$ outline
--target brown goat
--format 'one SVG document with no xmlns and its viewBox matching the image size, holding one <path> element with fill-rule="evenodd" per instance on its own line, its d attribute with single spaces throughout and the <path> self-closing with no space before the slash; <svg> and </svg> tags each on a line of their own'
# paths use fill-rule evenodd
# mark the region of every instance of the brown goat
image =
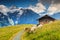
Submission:
<svg viewBox="0 0 60 40">
<path fill-rule="evenodd" d="M 31 29 L 32 28 L 25 28 L 25 31 L 30 33 Z"/>
</svg>

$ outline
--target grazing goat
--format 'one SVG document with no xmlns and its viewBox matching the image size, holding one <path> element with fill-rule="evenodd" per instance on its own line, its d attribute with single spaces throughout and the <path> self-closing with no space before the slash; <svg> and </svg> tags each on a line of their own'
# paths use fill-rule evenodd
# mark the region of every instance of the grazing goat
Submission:
<svg viewBox="0 0 60 40">
<path fill-rule="evenodd" d="M 32 28 L 31 26 L 31 31 L 35 31 L 37 28 L 37 26 L 35 24 Z"/>
<path fill-rule="evenodd" d="M 30 33 L 31 29 L 32 28 L 26 28 L 24 29 L 25 31 Z"/>
<path fill-rule="evenodd" d="M 34 32 L 37 28 L 41 27 L 43 25 L 34 25 L 33 27 L 29 28 L 25 28 L 25 31 L 30 33 Z"/>
</svg>

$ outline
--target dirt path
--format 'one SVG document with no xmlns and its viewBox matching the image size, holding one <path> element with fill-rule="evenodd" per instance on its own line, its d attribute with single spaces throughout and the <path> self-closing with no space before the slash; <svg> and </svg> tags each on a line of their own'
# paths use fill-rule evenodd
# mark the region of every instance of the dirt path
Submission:
<svg viewBox="0 0 60 40">
<path fill-rule="evenodd" d="M 14 37 L 12 40 L 20 40 L 21 36 L 23 32 L 24 31 L 21 31 L 15 36 Z"/>
</svg>

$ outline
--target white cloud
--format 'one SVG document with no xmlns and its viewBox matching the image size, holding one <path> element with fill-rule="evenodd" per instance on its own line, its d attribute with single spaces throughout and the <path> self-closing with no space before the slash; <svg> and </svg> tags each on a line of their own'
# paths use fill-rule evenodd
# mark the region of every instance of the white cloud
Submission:
<svg viewBox="0 0 60 40">
<path fill-rule="evenodd" d="M 15 11 L 20 12 L 17 14 L 22 15 L 23 14 L 23 10 L 21 10 L 21 7 L 17 8 L 12 7 L 14 8 L 13 9 L 9 8 L 9 12 L 14 13 Z"/>
<path fill-rule="evenodd" d="M 9 8 L 4 5 L 0 5 L 0 12 L 1 12 L 5 15 L 7 15 L 7 12 L 15 13 L 13 12 L 18 11 L 20 12 L 18 14 L 22 15 L 23 11 L 19 9 L 21 9 L 21 7 L 17 8 L 15 7 L 11 7 Z"/>
<path fill-rule="evenodd" d="M 45 7 L 42 3 L 37 3 L 36 6 L 33 6 L 31 5 L 27 8 L 30 9 L 39 14 L 39 13 L 44 12 L 46 8 Z"/>
<path fill-rule="evenodd" d="M 19 11 L 19 9 L 15 8 L 17 9 L 10 9 L 9 7 L 9 12 L 14 13 L 15 11 Z"/>
<path fill-rule="evenodd" d="M 60 12 L 60 4 L 51 4 L 47 11 L 48 11 L 47 14 L 50 15 L 54 15 L 56 13 Z"/>
<path fill-rule="evenodd" d="M 6 6 L 2 5 L 0 5 L 0 12 L 1 12 L 5 15 L 7 15 L 7 13 L 9 10 Z"/>
</svg>

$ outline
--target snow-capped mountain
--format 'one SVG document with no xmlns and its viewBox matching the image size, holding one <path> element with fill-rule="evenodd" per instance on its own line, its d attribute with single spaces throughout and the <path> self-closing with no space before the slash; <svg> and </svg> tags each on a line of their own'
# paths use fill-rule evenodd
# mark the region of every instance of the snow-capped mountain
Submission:
<svg viewBox="0 0 60 40">
<path fill-rule="evenodd" d="M 37 18 L 41 16 L 29 9 L 24 9 L 24 11 L 22 15 L 20 16 L 19 20 L 19 24 L 36 24 L 37 22 Z M 22 8 L 21 10 L 23 10 Z"/>
<path fill-rule="evenodd" d="M 40 16 L 38 14 L 34 12 L 30 9 L 26 9 L 13 7 L 9 9 L 9 12 L 5 13 L 8 15 L 4 15 L 1 11 L 0 14 L 0 26 L 6 26 L 10 25 L 23 24 L 36 24 L 37 22 L 37 20 L 36 19 Z"/>
<path fill-rule="evenodd" d="M 34 24 L 36 23 L 36 20 L 39 16 L 38 14 L 29 9 L 20 9 L 20 11 L 16 11 L 13 13 L 8 12 L 9 19 L 10 17 L 14 22 L 14 24 Z M 22 12 L 21 13 L 21 11 L 22 11 Z M 35 23 L 34 23 L 34 22 L 35 22 Z"/>
</svg>

